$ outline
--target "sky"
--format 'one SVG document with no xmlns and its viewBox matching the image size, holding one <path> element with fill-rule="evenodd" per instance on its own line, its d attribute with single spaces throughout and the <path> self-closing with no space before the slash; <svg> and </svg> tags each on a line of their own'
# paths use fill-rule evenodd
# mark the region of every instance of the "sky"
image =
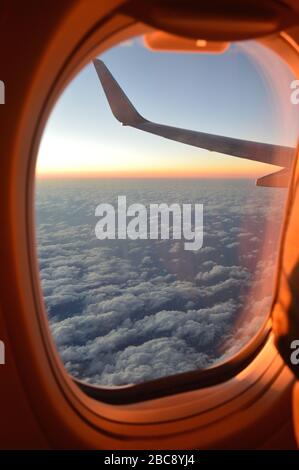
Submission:
<svg viewBox="0 0 299 470">
<path fill-rule="evenodd" d="M 222 135 L 245 139 L 287 145 L 295 145 L 298 129 L 294 124 L 299 121 L 297 108 L 289 102 L 290 83 L 293 78 L 286 65 L 270 51 L 252 41 L 234 44 L 224 54 L 177 53 L 153 52 L 145 47 L 141 38 L 134 38 L 104 53 L 101 57 L 109 68 L 139 112 L 147 118 L 156 122 Z M 37 165 L 37 176 L 42 177 L 60 176 L 117 177 L 256 177 L 276 170 L 273 166 L 209 152 L 180 143 L 174 142 L 127 127 L 122 127 L 112 114 L 93 65 L 89 63 L 66 88 L 58 100 L 51 114 L 44 132 L 39 151 Z"/>
</svg>

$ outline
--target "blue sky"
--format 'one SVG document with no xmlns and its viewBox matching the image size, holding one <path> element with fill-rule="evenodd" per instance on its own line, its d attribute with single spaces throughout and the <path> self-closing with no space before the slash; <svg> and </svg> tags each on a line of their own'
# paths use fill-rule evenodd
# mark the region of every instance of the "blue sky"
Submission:
<svg viewBox="0 0 299 470">
<path fill-rule="evenodd" d="M 141 39 L 136 38 L 108 51 L 101 56 L 138 110 L 147 118 L 158 122 L 201 131 L 251 140 L 294 145 L 297 133 L 295 126 L 298 116 L 297 108 L 289 103 L 289 86 L 293 77 L 284 63 L 270 51 L 252 41 L 233 45 L 223 54 L 171 53 L 153 52 L 145 48 Z M 176 143 L 129 128 L 122 128 L 111 113 L 93 65 L 89 63 L 77 76 L 63 92 L 52 113 L 45 131 L 39 154 L 38 167 L 40 173 L 64 174 L 72 172 L 89 173 L 139 171 L 149 172 L 153 169 L 163 172 L 189 167 L 190 171 L 221 172 L 225 168 L 229 172 L 232 165 L 243 173 L 249 172 L 264 173 L 266 165 L 214 154 L 182 144 Z"/>
</svg>

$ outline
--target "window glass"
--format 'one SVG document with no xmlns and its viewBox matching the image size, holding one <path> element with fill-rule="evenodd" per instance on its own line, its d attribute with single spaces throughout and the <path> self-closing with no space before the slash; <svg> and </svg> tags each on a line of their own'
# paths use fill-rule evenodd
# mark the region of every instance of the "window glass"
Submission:
<svg viewBox="0 0 299 470">
<path fill-rule="evenodd" d="M 269 314 L 275 279 L 275 269 L 287 190 L 284 186 L 256 186 L 256 180 L 284 167 L 253 160 L 262 153 L 254 151 L 250 160 L 182 143 L 126 125 L 122 127 L 112 112 L 94 66 L 91 62 L 71 82 L 60 97 L 47 123 L 40 146 L 36 170 L 36 237 L 41 284 L 50 327 L 62 361 L 71 376 L 93 384 L 115 386 L 139 383 L 183 372 L 207 368 L 227 360 L 242 349 L 255 335 Z M 152 52 L 144 46 L 142 39 L 138 37 L 118 45 L 100 57 L 140 114 L 153 122 L 214 135 L 293 148 L 297 139 L 297 108 L 290 101 L 290 87 L 293 77 L 286 65 L 269 50 L 253 41 L 233 44 L 223 54 L 213 54 Z M 165 219 L 156 208 L 163 203 Z M 167 208 L 176 203 L 167 220 Z"/>
</svg>

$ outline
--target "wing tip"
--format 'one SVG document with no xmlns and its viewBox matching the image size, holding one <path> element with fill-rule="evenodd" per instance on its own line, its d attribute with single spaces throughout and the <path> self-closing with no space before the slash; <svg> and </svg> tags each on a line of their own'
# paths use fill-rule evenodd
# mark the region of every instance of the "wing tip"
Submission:
<svg viewBox="0 0 299 470">
<path fill-rule="evenodd" d="M 99 59 L 95 59 L 93 62 L 110 107 L 111 110 L 116 119 L 125 126 L 135 126 L 146 120 L 140 115 L 122 89 L 107 67 L 103 61 Z"/>
</svg>

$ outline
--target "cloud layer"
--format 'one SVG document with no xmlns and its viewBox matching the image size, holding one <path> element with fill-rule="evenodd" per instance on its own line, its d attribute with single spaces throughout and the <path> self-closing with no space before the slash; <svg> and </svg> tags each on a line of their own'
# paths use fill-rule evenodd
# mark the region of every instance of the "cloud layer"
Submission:
<svg viewBox="0 0 299 470">
<path fill-rule="evenodd" d="M 41 281 L 51 329 L 63 362 L 71 375 L 92 383 L 114 386 L 140 382 L 185 371 L 208 367 L 234 354 L 255 334 L 268 311 L 271 299 L 275 261 L 284 197 L 284 191 L 255 187 L 253 182 L 241 181 L 110 181 L 45 181 L 38 184 L 36 200 L 38 249 Z M 197 253 L 184 251 L 183 241 L 119 240 L 102 241 L 95 239 L 94 228 L 97 220 L 94 214 L 95 207 L 102 202 L 115 203 L 118 194 L 126 194 L 128 202 L 155 203 L 204 203 L 204 245 Z"/>
</svg>

